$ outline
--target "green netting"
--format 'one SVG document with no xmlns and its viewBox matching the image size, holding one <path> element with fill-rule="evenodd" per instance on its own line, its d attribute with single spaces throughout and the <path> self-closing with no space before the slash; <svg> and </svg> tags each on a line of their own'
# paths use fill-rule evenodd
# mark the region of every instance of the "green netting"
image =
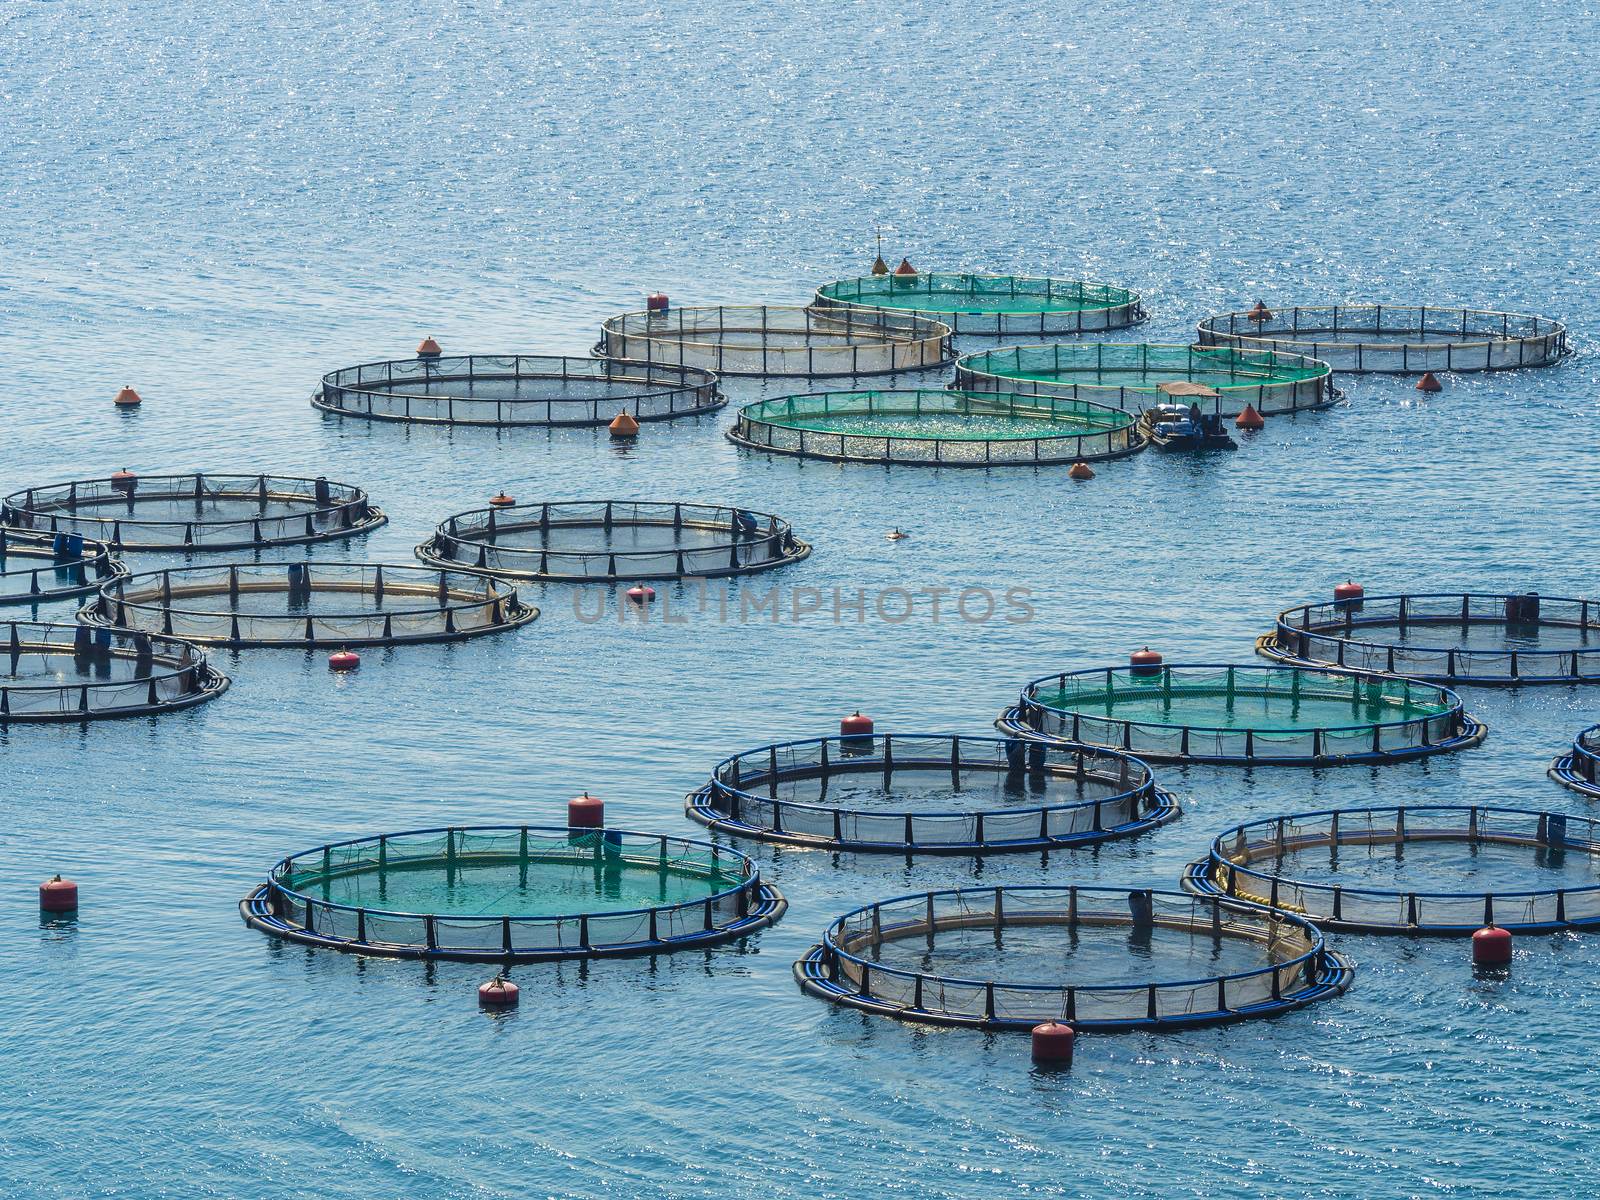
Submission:
<svg viewBox="0 0 1600 1200">
<path fill-rule="evenodd" d="M 1226 730 L 1249 728 L 1258 732 L 1297 731 L 1420 719 L 1448 713 L 1453 706 L 1447 694 L 1435 687 L 1406 680 L 1231 667 L 1180 674 L 1165 669 L 1159 675 L 1139 676 L 1126 669 L 1064 676 L 1053 687 L 1042 685 L 1031 698 L 1048 707 L 1136 722 L 1179 724 Z"/>
<path fill-rule="evenodd" d="M 751 419 L 789 428 L 878 436 L 963 440 L 987 438 L 1017 439 L 1090 434 L 1128 428 L 1133 419 L 1125 412 L 1075 400 L 928 389 L 841 391 L 782 397 L 749 406 L 742 412 Z"/>
<path fill-rule="evenodd" d="M 1190 382 L 1214 388 L 1220 395 L 1201 407 L 1232 415 L 1248 403 L 1267 415 L 1325 406 L 1336 401 L 1331 370 L 1325 363 L 1296 354 L 1179 344 L 1097 343 L 1009 347 L 965 356 L 957 364 L 955 387 L 971 391 L 1024 392 L 1035 395 L 1058 395 L 1138 412 L 1160 398 L 1162 383 Z"/>
</svg>

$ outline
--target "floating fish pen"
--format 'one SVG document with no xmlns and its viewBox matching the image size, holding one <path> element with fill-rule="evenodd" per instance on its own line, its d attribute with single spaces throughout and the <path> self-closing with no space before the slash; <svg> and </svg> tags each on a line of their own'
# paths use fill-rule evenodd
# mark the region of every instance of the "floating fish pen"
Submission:
<svg viewBox="0 0 1600 1200">
<path fill-rule="evenodd" d="M 947 367 L 954 359 L 949 326 L 914 314 L 830 307 L 710 306 L 627 313 L 605 320 L 595 356 L 701 368 L 723 376 L 782 376 L 795 377 L 864 376 Z"/>
<path fill-rule="evenodd" d="M 1241 909 L 1287 912 L 1305 917 L 1325 929 L 1360 933 L 1465 935 L 1492 924 L 1517 933 L 1600 926 L 1600 821 L 1550 812 L 1474 806 L 1412 806 L 1337 810 L 1284 816 L 1244 823 L 1215 838 L 1207 856 L 1187 867 L 1183 886 L 1197 895 Z"/>
<path fill-rule="evenodd" d="M 1550 777 L 1573 791 L 1592 798 L 1600 798 L 1600 725 L 1591 725 L 1576 736 L 1569 752 L 1557 758 L 1548 770 Z"/>
<path fill-rule="evenodd" d="M 787 903 L 747 856 L 707 843 L 621 830 L 499 826 L 420 830 L 332 843 L 283 859 L 239 905 L 244 922 L 269 935 L 323 948 L 394 957 L 509 962 L 644 955 L 703 948 L 745 937 L 780 919 Z"/>
<path fill-rule="evenodd" d="M 104 584 L 95 600 L 80 611 L 79 620 L 91 625 L 154 632 L 211 645 L 283 647 L 360 646 L 455 640 L 513 629 L 535 619 L 539 610 L 522 602 L 510 586 L 489 576 L 404 565 L 311 562 L 196 566 L 141 573 Z"/>
<path fill-rule="evenodd" d="M 836 461 L 970 467 L 1057 464 L 1121 457 L 1138 451 L 1145 444 L 1131 413 L 1070 398 L 930 389 L 906 390 L 838 391 L 781 397 L 745 405 L 727 436 L 737 444 L 769 452 Z"/>
<path fill-rule="evenodd" d="M 936 890 L 863 906 L 833 921 L 819 942 L 795 964 L 794 973 L 803 990 L 837 1004 L 915 1022 L 1019 1030 L 1050 1021 L 1065 1021 L 1078 1030 L 1172 1030 L 1276 1015 L 1346 990 L 1354 972 L 1347 962 L 1328 948 L 1314 925 L 1287 913 L 1232 910 L 1217 900 L 1174 892 L 1096 887 L 1015 886 Z"/>
<path fill-rule="evenodd" d="M 1037 851 L 1086 845 L 1144 832 L 1178 815 L 1177 801 L 1157 786 L 1147 765 L 1128 755 L 1084 747 L 1060 748 L 1014 739 L 916 734 L 849 734 L 767 746 L 732 756 L 715 766 L 709 784 L 688 797 L 687 815 L 709 827 L 737 837 L 840 851 L 909 854 L 974 854 Z"/>
<path fill-rule="evenodd" d="M 30 489 L 6 497 L 0 517 L 4 524 L 37 532 L 74 534 L 104 543 L 114 551 L 221 551 L 322 541 L 363 534 L 383 524 L 387 519 L 360 488 L 327 480 L 263 475 L 192 474 L 141 476 L 122 471 L 107 479 L 87 480 Z"/>
<path fill-rule="evenodd" d="M 1273 632 L 1258 639 L 1257 648 L 1262 655 L 1282 662 L 1378 671 L 1451 685 L 1506 686 L 1600 681 L 1600 601 L 1523 594 L 1430 593 L 1353 598 L 1299 606 L 1280 613 Z"/>
<path fill-rule="evenodd" d="M 1076 280 L 1008 275 L 945 273 L 895 273 L 840 280 L 822 286 L 816 292 L 816 306 L 912 312 L 942 321 L 958 335 L 991 336 L 1063 335 L 1114 330 L 1136 325 L 1147 318 L 1138 294 L 1125 288 Z"/>
<path fill-rule="evenodd" d="M 94 591 L 104 582 L 127 574 L 129 569 L 103 544 L 85 540 L 81 535 L 64 533 L 49 534 L 0 527 L 0 604 L 9 605 L 41 603 L 80 596 Z"/>
<path fill-rule="evenodd" d="M 1362 304 L 1288 308 L 1270 312 L 1265 306 L 1209 317 L 1198 325 L 1198 340 L 1207 346 L 1303 355 L 1322 360 L 1339 371 L 1384 373 L 1471 372 L 1552 365 L 1569 353 L 1567 331 L 1561 323 L 1537 316 L 1454 307 Z"/>
<path fill-rule="evenodd" d="M 1265 417 L 1324 408 L 1342 399 L 1327 363 L 1300 355 L 1258 350 L 1179 344 L 1089 342 L 1001 348 L 964 356 L 957 363 L 954 387 L 965 390 L 1007 392 L 1075 399 L 1136 413 L 1166 400 L 1161 384 L 1190 383 L 1212 389 L 1217 394 L 1204 400 L 1203 410 L 1226 417 L 1237 416 L 1248 404 Z"/>
<path fill-rule="evenodd" d="M 435 424 L 498 426 L 588 426 L 608 423 L 623 411 L 642 423 L 716 411 L 726 403 L 714 373 L 692 366 L 536 355 L 467 355 L 368 363 L 327 374 L 311 403 L 325 412 L 372 419 Z"/>
<path fill-rule="evenodd" d="M 436 566 L 484 571 L 516 579 L 561 582 L 595 582 L 737 575 L 766 570 L 804 559 L 812 547 L 795 537 L 789 523 L 775 516 L 738 508 L 675 502 L 567 501 L 485 508 L 457 514 L 438 526 L 432 538 L 415 548 L 419 559 Z"/>
<path fill-rule="evenodd" d="M 214 669 L 199 648 L 186 642 L 149 633 L 92 628 L 88 626 L 6 621 L 3 631 L 8 670 L 0 677 L 0 724 L 70 722 L 147 715 L 189 707 L 220 695 L 230 685 L 227 677 Z"/>
<path fill-rule="evenodd" d="M 1460 698 L 1442 687 L 1407 679 L 1300 667 L 1207 664 L 1099 668 L 1054 674 L 1027 685 L 1019 704 L 1003 713 L 997 725 L 1011 735 L 1109 747 L 1157 761 L 1245 765 L 1317 766 L 1392 762 L 1466 748 L 1480 743 L 1487 729 L 1464 712 Z"/>
</svg>

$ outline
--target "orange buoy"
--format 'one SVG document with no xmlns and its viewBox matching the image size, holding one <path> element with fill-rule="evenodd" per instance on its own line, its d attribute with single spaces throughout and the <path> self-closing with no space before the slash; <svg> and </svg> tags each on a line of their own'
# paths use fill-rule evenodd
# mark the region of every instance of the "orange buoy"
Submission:
<svg viewBox="0 0 1600 1200">
<path fill-rule="evenodd" d="M 656 599 L 656 592 L 654 588 L 646 585 L 635 585 L 626 591 L 626 597 L 631 601 L 637 604 L 646 604 Z"/>
<path fill-rule="evenodd" d="M 589 829 L 602 827 L 604 823 L 604 804 L 601 799 L 591 796 L 586 792 L 577 797 L 569 800 L 567 808 L 567 821 L 569 828 Z"/>
<path fill-rule="evenodd" d="M 495 1008 L 514 1007 L 519 1003 L 520 990 L 516 984 L 506 979 L 500 974 L 478 987 L 478 998 L 481 1006 Z"/>
<path fill-rule="evenodd" d="M 1435 393 L 1443 391 L 1443 384 L 1433 372 L 1429 371 L 1424 373 L 1416 385 L 1416 390 L 1426 393 Z"/>
<path fill-rule="evenodd" d="M 416 353 L 417 358 L 424 360 L 431 360 L 438 359 L 442 353 L 439 343 L 431 336 L 427 336 L 419 343 Z"/>
<path fill-rule="evenodd" d="M 515 505 L 515 498 L 503 491 L 490 498 L 489 503 L 491 507 L 500 508 L 509 507 Z"/>
<path fill-rule="evenodd" d="M 885 535 L 886 540 L 897 541 L 905 539 L 910 535 L 896 527 Z"/>
<path fill-rule="evenodd" d="M 1085 461 L 1079 460 L 1070 467 L 1068 474 L 1072 480 L 1085 481 L 1095 478 L 1095 474 Z"/>
<path fill-rule="evenodd" d="M 1160 653 L 1152 650 L 1147 646 L 1130 654 L 1130 673 L 1137 676 L 1145 676 L 1161 674 L 1163 657 Z"/>
<path fill-rule="evenodd" d="M 871 274 L 874 276 L 881 276 L 889 273 L 889 268 L 887 264 L 880 253 L 875 259 L 871 268 Z"/>
<path fill-rule="evenodd" d="M 328 665 L 331 670 L 342 672 L 357 669 L 360 665 L 361 660 L 358 653 L 346 649 L 342 649 L 329 654 Z"/>
<path fill-rule="evenodd" d="M 1510 965 L 1512 958 L 1512 935 L 1507 929 L 1491 925 L 1475 931 L 1472 937 L 1472 952 L 1474 965 L 1482 967 L 1504 967 Z"/>
<path fill-rule="evenodd" d="M 1264 323 L 1271 320 L 1273 315 L 1263 300 L 1259 299 L 1246 315 L 1249 320 L 1258 323 Z"/>
<path fill-rule="evenodd" d="M 893 273 L 898 276 L 914 276 L 918 274 L 917 269 L 910 264 L 908 258 L 903 257 L 901 262 Z"/>
<path fill-rule="evenodd" d="M 631 439 L 638 435 L 640 428 L 639 422 L 630 414 L 624 411 L 618 414 L 610 423 L 608 427 L 612 439 Z"/>
<path fill-rule="evenodd" d="M 665 314 L 669 309 L 669 299 L 666 293 L 656 292 L 646 296 L 646 308 L 649 313 Z"/>
<path fill-rule="evenodd" d="M 1032 1030 L 1032 1057 L 1035 1063 L 1046 1065 L 1071 1066 L 1075 1039 L 1075 1032 L 1071 1026 L 1062 1022 L 1050 1021 L 1035 1026 Z"/>
<path fill-rule="evenodd" d="M 125 468 L 112 474 L 110 480 L 113 491 L 130 492 L 134 490 L 137 482 L 136 474 Z"/>
<path fill-rule="evenodd" d="M 78 908 L 78 887 L 76 883 L 56 874 L 50 879 L 39 884 L 39 903 L 41 911 L 56 913 L 75 912 Z"/>
<path fill-rule="evenodd" d="M 138 407 L 142 402 L 140 395 L 130 386 L 124 386 L 115 396 L 114 403 L 117 407 L 126 408 Z"/>
<path fill-rule="evenodd" d="M 1235 424 L 1240 430 L 1258 431 L 1264 428 L 1265 419 L 1252 405 L 1247 403 L 1245 407 L 1235 418 Z"/>
</svg>

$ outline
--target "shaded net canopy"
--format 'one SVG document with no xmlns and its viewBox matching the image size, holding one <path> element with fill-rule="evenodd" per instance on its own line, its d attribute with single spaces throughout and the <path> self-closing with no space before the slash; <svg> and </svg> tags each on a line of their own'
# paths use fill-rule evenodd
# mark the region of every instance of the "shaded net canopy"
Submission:
<svg viewBox="0 0 1600 1200">
<path fill-rule="evenodd" d="M 1148 827 L 1175 814 L 1174 802 L 1158 790 L 1148 767 L 1129 756 L 1084 748 L 1063 750 L 1017 740 L 889 733 L 881 736 L 845 735 L 767 746 L 727 758 L 714 769 L 710 786 L 690 797 L 690 816 L 743 836 L 884 850 L 998 847 L 1036 848 L 1043 844 L 1095 840 Z"/>
<path fill-rule="evenodd" d="M 724 375 L 839 376 L 877 374 L 942 367 L 952 361 L 949 326 L 914 314 L 832 307 L 718 306 L 623 314 L 606 320 L 595 353 L 600 357 L 699 367 Z"/>
<path fill-rule="evenodd" d="M 20 604 L 80 595 L 95 589 L 101 582 L 127 573 L 127 569 L 104 544 L 85 540 L 80 534 L 31 532 L 0 527 L 0 604 Z"/>
<path fill-rule="evenodd" d="M 1591 818 L 1536 811 L 1470 806 L 1409 806 L 1298 814 L 1239 825 L 1214 840 L 1208 862 L 1192 867 L 1188 877 L 1203 891 L 1302 914 L 1330 925 L 1379 931 L 1470 931 L 1490 922 L 1509 927 L 1554 926 L 1600 921 L 1600 825 Z"/>
<path fill-rule="evenodd" d="M 1205 666 L 1164 666 L 1153 672 L 1123 667 L 1063 673 L 1030 683 L 1023 697 L 1022 714 L 1036 731 L 1054 737 L 1172 757 L 1329 757 L 1388 753 L 1444 742 L 1456 734 L 1463 712 L 1458 698 L 1442 688 L 1412 680 L 1287 667 Z"/>
<path fill-rule="evenodd" d="M 432 538 L 416 549 L 423 561 L 448 566 L 464 566 L 517 578 L 586 581 L 726 575 L 766 569 L 805 557 L 810 547 L 796 538 L 789 524 L 776 516 L 732 507 L 669 502 L 571 501 L 488 508 L 455 515 L 440 525 Z"/>
<path fill-rule="evenodd" d="M 432 570 L 419 566 L 318 563 L 272 563 L 180 568 L 140 574 L 105 585 L 94 604 L 85 608 L 79 619 L 108 626 L 142 629 L 210 643 L 280 645 L 349 645 L 438 640 L 495 632 L 533 620 L 538 611 L 522 604 L 512 588 L 487 576 Z"/>
<path fill-rule="evenodd" d="M 1025 1027 L 1047 1020 L 1067 1020 L 1078 1026 L 1158 1027 L 1208 1023 L 1257 1007 L 1263 1015 L 1323 994 L 1331 983 L 1321 935 L 1296 917 L 1226 910 L 1214 900 L 1176 893 L 1081 887 L 1000 887 L 929 892 L 865 906 L 832 923 L 801 979 L 829 998 L 916 1019 L 938 1018 L 963 1023 Z"/>
<path fill-rule="evenodd" d="M 3 628 L 5 673 L 0 676 L 0 721 L 13 722 L 83 719 L 135 714 L 185 706 L 221 692 L 227 681 L 209 666 L 203 653 L 195 646 L 168 638 L 118 630 L 24 622 L 7 622 Z"/>
<path fill-rule="evenodd" d="M 1173 344 L 1093 342 L 1011 347 L 963 356 L 957 364 L 955 386 L 965 390 L 1011 392 L 1068 397 L 1137 412 L 1166 399 L 1159 390 L 1161 383 L 1190 382 L 1216 389 L 1218 396 L 1200 401 L 1202 409 L 1234 416 L 1248 403 L 1265 415 L 1325 407 L 1341 398 L 1333 387 L 1331 370 L 1326 364 L 1293 353 Z"/>
<path fill-rule="evenodd" d="M 1449 682 L 1486 683 L 1566 682 L 1600 677 L 1600 601 L 1522 594 L 1433 593 L 1374 597 L 1299 606 L 1281 613 L 1263 651 L 1273 656 Z"/>
<path fill-rule="evenodd" d="M 478 425 L 590 425 L 606 423 L 624 410 L 643 422 L 715 410 L 725 403 L 712 373 L 695 367 L 538 355 L 474 355 L 368 363 L 327 374 L 313 404 L 327 411 L 374 418 L 421 422 Z"/>
<path fill-rule="evenodd" d="M 386 519 L 360 488 L 327 480 L 261 475 L 182 474 L 89 480 L 29 489 L 6 497 L 2 515 L 6 524 L 35 531 L 72 533 L 104 542 L 114 549 L 145 550 L 225 549 L 346 537 L 372 529 Z"/>
<path fill-rule="evenodd" d="M 692 938 L 738 923 L 756 906 L 760 879 L 754 864 L 742 854 L 710 844 L 616 830 L 570 830 L 518 826 L 430 830 L 386 835 L 326 846 L 281 861 L 270 874 L 267 899 L 274 914 L 290 926 L 319 937 L 423 952 L 546 955 Z"/>
<path fill-rule="evenodd" d="M 834 391 L 781 397 L 750 404 L 741 410 L 731 438 L 757 448 L 820 458 L 923 464 L 974 465 L 1076 461 L 1128 453 L 1141 447 L 1133 416 L 1125 411 L 1070 398 L 936 389 Z"/>
<path fill-rule="evenodd" d="M 1085 281 L 1023 276 L 950 273 L 921 273 L 913 275 L 892 274 L 839 280 L 818 288 L 817 303 L 920 312 L 945 320 L 959 334 L 1071 333 L 1122 328 L 1144 319 L 1139 296 L 1128 289 Z"/>
<path fill-rule="evenodd" d="M 1240 311 L 1212 317 L 1199 323 L 1198 338 L 1205 345 L 1251 347 L 1310 355 L 1341 371 L 1374 372 L 1475 371 L 1550 365 L 1569 352 L 1564 325 L 1539 316 L 1444 306 L 1360 305 L 1297 306 L 1272 312 Z"/>
</svg>

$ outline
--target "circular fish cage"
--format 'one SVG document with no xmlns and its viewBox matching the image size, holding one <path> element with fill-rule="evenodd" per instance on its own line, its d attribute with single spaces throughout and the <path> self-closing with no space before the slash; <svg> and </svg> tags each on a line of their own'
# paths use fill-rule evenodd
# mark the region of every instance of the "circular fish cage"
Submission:
<svg viewBox="0 0 1600 1200">
<path fill-rule="evenodd" d="M 725 376 L 780 376 L 797 377 L 862 376 L 941 368 L 955 361 L 949 326 L 914 314 L 869 310 L 789 306 L 710 306 L 627 313 L 605 320 L 594 356 L 701 368 Z"/>
<path fill-rule="evenodd" d="M 1258 639 L 1257 652 L 1275 661 L 1383 672 L 1450 685 L 1507 686 L 1600 681 L 1600 601 L 1527 595 L 1429 593 L 1370 597 L 1303 605 L 1280 613 L 1273 632 Z"/>
<path fill-rule="evenodd" d="M 1197 328 L 1201 345 L 1302 355 L 1321 360 L 1340 371 L 1373 373 L 1470 372 L 1553 365 L 1570 352 L 1564 324 L 1543 317 L 1477 309 L 1436 306 L 1358 304 L 1231 312 L 1204 319 Z"/>
<path fill-rule="evenodd" d="M 997 723 L 1002 732 L 1024 737 L 1109 747 L 1155 761 L 1244 765 L 1318 766 L 1394 762 L 1478 745 L 1488 730 L 1464 712 L 1460 698 L 1442 687 L 1403 678 L 1298 667 L 1206 664 L 1099 668 L 1055 674 L 1029 683 L 1018 705 L 1006 711 Z"/>
<path fill-rule="evenodd" d="M 88 626 L 9 621 L 3 627 L 7 671 L 0 675 L 0 724 L 71 722 L 146 715 L 190 707 L 221 694 L 229 685 L 229 678 L 214 669 L 197 646 L 173 638 L 124 630 L 92 629 Z"/>
<path fill-rule="evenodd" d="M 1214 839 L 1208 855 L 1186 867 L 1182 883 L 1192 893 L 1243 910 L 1287 912 L 1305 917 L 1324 929 L 1376 934 L 1468 935 L 1489 924 L 1518 933 L 1600 926 L 1600 821 L 1544 811 L 1472 806 L 1413 806 L 1334 810 L 1270 818 L 1238 825 Z"/>
<path fill-rule="evenodd" d="M 367 363 L 326 374 L 311 404 L 325 412 L 372 419 L 435 424 L 498 426 L 589 426 L 606 424 L 623 411 L 644 423 L 715 411 L 726 404 L 715 375 L 698 367 L 537 355 L 466 355 Z"/>
<path fill-rule="evenodd" d="M 78 612 L 79 620 L 89 625 L 161 633 L 208 645 L 280 647 L 343 647 L 457 640 L 514 629 L 538 617 L 538 609 L 523 603 L 512 588 L 490 576 L 407 565 L 312 562 L 195 566 L 140 573 L 104 584 L 95 600 Z"/>
<path fill-rule="evenodd" d="M 915 1022 L 1019 1031 L 1050 1020 L 1069 1022 L 1076 1030 L 1173 1030 L 1276 1015 L 1346 990 L 1354 973 L 1349 963 L 1326 947 L 1315 925 L 1287 913 L 1232 910 L 1215 900 L 1175 892 L 1098 887 L 1014 886 L 930 891 L 867 905 L 836 919 L 793 969 L 803 990 L 834 1003 Z"/>
<path fill-rule="evenodd" d="M 788 904 L 746 855 L 712 844 L 622 830 L 497 826 L 418 830 L 332 843 L 284 859 L 240 903 L 245 923 L 269 935 L 323 948 L 393 957 L 509 962 L 647 955 L 707 947 L 746 937 L 780 919 Z"/>
<path fill-rule="evenodd" d="M 1548 772 L 1551 778 L 1575 792 L 1593 798 L 1600 798 L 1600 723 L 1584 729 L 1574 739 L 1571 749 L 1553 762 Z"/>
<path fill-rule="evenodd" d="M 0 605 L 36 604 L 80 596 L 95 591 L 104 581 L 128 575 L 128 568 L 103 544 L 85 540 L 81 535 L 62 533 L 50 534 L 0 527 Z"/>
<path fill-rule="evenodd" d="M 1015 739 L 915 734 L 853 734 L 771 745 L 732 756 L 714 767 L 709 784 L 688 796 L 687 815 L 706 826 L 734 836 L 807 847 L 866 853 L 973 854 L 1037 851 L 1086 845 L 1144 832 L 1178 816 L 1177 800 L 1157 786 L 1147 765 L 1128 755 L 1086 747 L 1060 748 Z"/>
<path fill-rule="evenodd" d="M 557 582 L 595 582 L 737 575 L 762 571 L 804 559 L 812 548 L 795 537 L 789 524 L 776 516 L 731 507 L 671 502 L 601 501 L 565 501 L 486 508 L 457 514 L 438 526 L 434 535 L 415 549 L 419 558 L 435 566 L 483 571 L 515 579 Z"/>
<path fill-rule="evenodd" d="M 74 534 L 104 543 L 114 551 L 221 551 L 332 540 L 366 533 L 388 520 L 359 487 L 330 481 L 265 475 L 190 474 L 143 476 L 120 472 L 113 477 L 32 488 L 7 497 L 0 512 L 3 524 L 37 532 Z"/>
<path fill-rule="evenodd" d="M 957 335 L 988 336 L 1064 335 L 1115 330 L 1139 324 L 1147 318 L 1138 294 L 1125 288 L 1077 280 L 1009 275 L 946 273 L 872 275 L 835 281 L 817 288 L 815 306 L 913 312 L 942 321 Z"/>
<path fill-rule="evenodd" d="M 728 437 L 737 444 L 768 452 L 835 461 L 969 467 L 1058 464 L 1120 457 L 1140 451 L 1145 443 L 1134 416 L 1122 410 L 1065 398 L 929 389 L 840 391 L 778 397 L 742 407 Z"/>
<path fill-rule="evenodd" d="M 994 391 L 1075 399 L 1136 413 L 1166 400 L 1161 384 L 1187 383 L 1211 389 L 1215 396 L 1185 396 L 1185 403 L 1200 403 L 1203 410 L 1231 418 L 1250 405 L 1265 417 L 1325 408 L 1342 400 L 1327 363 L 1296 354 L 1179 344 L 1088 342 L 1002 348 L 963 356 L 956 365 L 955 388 L 970 391 Z"/>
</svg>

